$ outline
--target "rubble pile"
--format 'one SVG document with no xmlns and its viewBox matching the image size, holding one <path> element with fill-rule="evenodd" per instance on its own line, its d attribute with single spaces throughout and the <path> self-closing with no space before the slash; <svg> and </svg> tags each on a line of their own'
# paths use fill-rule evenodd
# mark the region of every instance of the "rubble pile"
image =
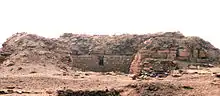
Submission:
<svg viewBox="0 0 220 96">
<path fill-rule="evenodd" d="M 71 47 L 71 49 L 75 55 L 95 54 L 116 55 L 132 55 L 136 53 L 141 47 L 141 46 L 145 40 L 150 38 L 150 36 L 148 35 L 131 35 L 127 34 L 119 35 L 115 35 L 111 36 L 107 35 L 86 35 L 78 34 L 66 33 L 60 37 L 60 39 L 65 41 L 68 42 Z"/>
<path fill-rule="evenodd" d="M 16 36 L 18 37 L 13 37 L 8 40 L 3 45 L 3 53 L 8 52 L 6 53 L 10 54 L 10 58 L 8 58 L 8 60 L 13 61 L 19 58 L 21 59 L 25 59 L 25 57 L 27 61 L 26 62 L 30 61 L 33 63 L 32 61 L 36 62 L 37 63 L 47 63 L 49 62 L 47 61 L 52 59 L 51 63 L 61 63 L 59 59 L 61 59 L 67 55 L 65 54 L 71 54 L 71 52 L 68 46 L 68 44 L 62 41 L 55 39 L 49 39 L 35 35 L 23 33 L 19 34 L 19 32 Z M 24 62 L 21 63 L 25 63 L 25 61 L 25 60 L 20 60 Z M 57 58 L 57 61 L 53 61 L 56 60 Z M 19 60 L 15 61 L 18 62 Z M 17 56 L 18 58 L 16 58 Z M 23 57 L 21 58 L 19 57 Z M 32 58 L 33 60 L 31 60 Z M 48 62 L 45 62 L 46 61 Z"/>
<path fill-rule="evenodd" d="M 68 46 L 68 44 L 63 41 L 56 39 L 49 39 L 35 35 L 31 34 L 23 33 L 17 33 L 11 37 L 7 39 L 7 40 L 3 45 L 2 51 L 0 52 L 1 56 L 0 57 L 4 57 L 2 62 L 1 67 L 5 67 L 5 72 L 8 66 L 10 68 L 7 70 L 14 71 L 14 73 L 17 73 L 16 70 L 21 70 L 30 72 L 31 73 L 36 71 L 34 70 L 41 70 L 41 72 L 45 72 L 45 70 L 53 70 L 53 67 L 59 67 L 66 66 L 66 60 L 64 61 L 69 55 L 71 52 Z"/>
<path fill-rule="evenodd" d="M 163 84 L 161 83 L 148 83 L 150 84 L 146 84 L 142 86 L 140 87 L 142 88 L 136 88 L 140 90 L 141 89 L 142 89 L 140 93 L 141 95 L 142 96 L 178 96 L 178 91 L 181 90 L 181 86 L 180 85 L 176 85 L 168 83 Z"/>
<path fill-rule="evenodd" d="M 144 42 L 144 47 L 143 47 L 139 50 L 138 51 L 130 67 L 130 73 L 141 75 L 145 74 L 147 75 L 151 75 L 155 76 L 156 73 L 164 74 L 164 75 L 168 74 L 172 70 L 178 69 L 179 68 L 184 64 L 188 64 L 195 63 L 201 66 L 216 64 L 219 64 L 219 57 L 220 51 L 208 42 L 198 37 L 184 37 L 183 35 L 179 35 L 182 33 L 177 33 L 167 32 L 160 36 L 155 36 L 149 39 Z M 179 63 L 179 61 L 180 61 L 185 63 Z M 174 34 L 178 34 L 178 36 L 176 35 Z M 156 70 L 159 69 L 161 70 Z"/>
<path fill-rule="evenodd" d="M 59 90 L 57 91 L 58 95 L 59 96 L 121 96 L 119 91 L 118 91 L 114 89 L 108 90 L 104 90 L 106 91 L 101 90 L 87 91 L 83 91 L 81 90 L 79 91 L 75 91 L 68 89 L 66 90 Z"/>
<path fill-rule="evenodd" d="M 168 74 L 169 73 L 173 70 L 175 70 L 179 69 L 178 65 L 174 62 L 171 60 L 163 59 L 159 59 L 145 58 L 141 64 L 141 74 L 139 75 L 154 77 L 158 76 L 161 77 L 166 77 Z"/>
</svg>

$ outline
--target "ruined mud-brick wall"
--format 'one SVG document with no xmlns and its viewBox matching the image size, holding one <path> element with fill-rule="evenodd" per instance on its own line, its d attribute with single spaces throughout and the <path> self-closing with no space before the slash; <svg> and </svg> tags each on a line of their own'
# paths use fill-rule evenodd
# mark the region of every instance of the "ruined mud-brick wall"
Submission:
<svg viewBox="0 0 220 96">
<path fill-rule="evenodd" d="M 131 35 L 127 34 L 110 36 L 106 35 L 82 35 L 76 34 L 66 33 L 59 38 L 55 39 L 51 39 L 42 37 L 36 35 L 24 33 L 18 33 L 9 38 L 3 45 L 2 51 L 0 53 L 0 60 L 4 66 L 15 64 L 26 64 L 28 65 L 33 64 L 42 65 L 49 64 L 64 68 L 66 66 L 76 67 L 86 71 L 88 70 L 101 72 L 106 71 L 119 71 L 127 73 L 131 70 L 131 73 L 140 72 L 140 70 L 145 69 L 142 65 L 147 58 L 151 58 L 157 61 L 170 60 L 170 62 L 177 61 L 191 62 L 202 63 L 213 63 L 218 61 L 220 53 L 218 49 L 214 47 L 209 43 L 197 37 L 184 37 L 181 33 L 175 32 L 169 32 L 165 33 L 161 33 L 141 35 Z"/>
<path fill-rule="evenodd" d="M 104 72 L 115 71 L 128 73 L 129 71 L 129 67 L 132 60 L 132 56 L 113 55 L 99 55 L 101 56 L 95 55 L 83 55 L 75 56 L 77 55 L 73 56 L 72 57 L 72 62 L 71 66 L 74 67 L 80 68 L 80 69 L 84 71 L 88 70 L 93 71 Z"/>
<path fill-rule="evenodd" d="M 72 55 L 71 53 L 72 59 L 71 66 L 79 68 L 85 71 L 86 70 L 102 72 L 113 71 L 118 71 L 127 73 L 129 72 L 129 68 L 132 61 L 135 53 L 141 48 L 140 44 L 150 36 L 146 35 L 126 35 L 128 34 L 123 35 L 111 36 L 103 35 L 99 35 L 93 36 L 87 35 L 67 34 L 67 33 L 62 36 L 61 35 L 61 39 L 68 41 L 71 47 Z"/>
<path fill-rule="evenodd" d="M 37 65 L 44 66 L 51 64 L 62 68 L 63 70 L 65 66 L 77 67 L 85 71 L 87 70 L 100 72 L 112 71 L 119 71 L 128 73 L 129 69 L 133 56 L 138 50 L 140 43 L 144 41 L 146 37 L 149 38 L 148 35 L 131 35 L 107 36 L 95 36 L 85 35 L 65 34 L 59 38 L 55 39 L 51 39 L 31 34 L 23 33 L 18 33 L 7 39 L 3 46 L 1 53 L 1 60 L 2 66 L 6 66 L 17 65 L 21 64 L 27 66 Z"/>
<path fill-rule="evenodd" d="M 145 44 L 147 45 L 140 50 L 138 51 L 145 55 L 145 59 L 146 57 L 149 58 L 168 59 L 184 61 L 190 62 L 203 63 L 214 62 L 216 58 L 217 55 L 219 55 L 219 51 L 216 51 L 219 49 L 214 48 L 210 43 L 205 41 L 200 38 L 196 37 L 188 37 L 180 38 L 172 37 L 174 38 L 166 37 L 157 37 L 150 39 L 151 41 L 151 43 Z"/>
<path fill-rule="evenodd" d="M 150 70 L 148 70 L 151 66 L 153 70 L 154 69 L 158 69 L 160 68 L 164 69 L 164 72 L 168 72 L 176 68 L 176 62 L 181 61 L 181 62 L 185 62 L 185 64 L 190 63 L 205 64 L 210 63 L 212 64 L 219 63 L 219 55 L 220 53 L 218 49 L 213 46 L 208 42 L 198 37 L 188 37 L 180 36 L 176 36 L 174 35 L 178 33 L 174 33 L 170 32 L 172 33 L 166 33 L 165 32 L 163 36 L 156 36 L 149 39 L 144 42 L 144 47 L 138 51 L 138 54 L 136 54 L 136 62 L 132 62 L 132 63 L 131 67 L 130 72 L 136 74 L 143 74 L 140 72 L 148 71 L 148 74 Z M 166 64 L 171 64 L 170 66 L 173 66 L 173 68 L 165 64 L 166 66 L 164 67 L 160 65 L 164 63 L 159 64 L 158 62 L 162 62 L 166 60 L 170 62 Z M 151 62 L 152 60 L 157 61 L 157 62 Z M 161 66 L 154 66 L 156 65 L 160 64 L 159 65 Z M 147 63 L 145 62 L 150 62 L 152 63 Z M 131 68 L 135 66 L 133 69 Z M 148 64 L 147 65 L 147 66 L 144 65 Z"/>
</svg>

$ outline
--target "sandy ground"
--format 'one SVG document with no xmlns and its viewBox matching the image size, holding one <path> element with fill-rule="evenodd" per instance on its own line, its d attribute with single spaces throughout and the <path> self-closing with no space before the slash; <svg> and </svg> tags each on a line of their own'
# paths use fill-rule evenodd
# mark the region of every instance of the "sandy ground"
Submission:
<svg viewBox="0 0 220 96">
<path fill-rule="evenodd" d="M 175 77 L 169 76 L 165 78 L 149 78 L 146 80 L 132 80 L 129 75 L 123 74 L 110 73 L 106 74 L 93 72 L 76 72 L 72 74 L 46 74 L 35 73 L 27 75 L 10 75 L 2 74 L 0 77 L 0 91 L 5 91 L 10 90 L 14 91 L 8 94 L 2 94 L 2 96 L 53 96 L 57 95 L 57 90 L 61 90 L 70 89 L 75 91 L 80 90 L 102 90 L 111 89 L 124 90 L 121 93 L 122 96 L 136 96 L 140 95 L 137 90 L 133 88 L 125 87 L 132 84 L 142 84 L 156 82 L 173 84 L 177 86 L 189 86 L 193 88 L 194 89 L 187 89 L 181 88 L 183 89 L 178 90 L 178 95 L 181 96 L 220 96 L 220 78 L 215 77 L 215 75 L 208 73 L 186 74 L 180 77 Z"/>
</svg>

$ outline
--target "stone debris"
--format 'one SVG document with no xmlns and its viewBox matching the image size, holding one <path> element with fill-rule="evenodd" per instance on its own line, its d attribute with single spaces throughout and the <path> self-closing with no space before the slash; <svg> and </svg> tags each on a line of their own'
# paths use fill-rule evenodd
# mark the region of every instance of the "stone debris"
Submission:
<svg viewBox="0 0 220 96">
<path fill-rule="evenodd" d="M 200 66 L 206 67 L 210 67 L 210 68 L 215 66 L 212 64 L 204 64 Z"/>
<path fill-rule="evenodd" d="M 0 95 L 3 94 L 7 94 L 7 92 L 5 91 L 0 91 Z"/>
<path fill-rule="evenodd" d="M 216 73 L 215 76 L 219 78 L 220 78 L 220 73 Z"/>
<path fill-rule="evenodd" d="M 8 87 L 5 88 L 7 89 L 14 89 L 16 87 L 12 86 L 8 86 Z"/>
<path fill-rule="evenodd" d="M 178 69 L 178 65 L 174 63 L 172 62 L 174 61 L 159 59 L 150 59 L 148 58 L 144 60 L 142 65 L 141 74 L 142 75 L 146 75 L 152 77 L 164 77 L 168 76 L 171 70 L 175 70 Z"/>
<path fill-rule="evenodd" d="M 131 80 L 136 80 L 139 76 L 135 74 L 130 74 L 129 77 L 133 79 Z"/>
<path fill-rule="evenodd" d="M 183 86 L 181 87 L 187 90 L 190 90 L 195 89 L 193 87 L 189 86 Z"/>
<path fill-rule="evenodd" d="M 171 76 L 174 77 L 180 77 L 184 74 L 182 74 L 182 70 L 172 70 L 171 72 Z"/>
<path fill-rule="evenodd" d="M 181 77 L 183 75 L 181 74 L 172 74 L 172 77 Z"/>
<path fill-rule="evenodd" d="M 31 92 L 27 91 L 17 90 L 7 89 L 9 90 L 0 90 L 0 95 L 3 94 L 15 94 L 13 93 L 18 94 L 41 94 L 41 92 Z"/>
<path fill-rule="evenodd" d="M 54 92 L 50 90 L 47 90 L 46 93 L 49 94 L 53 94 Z"/>
<path fill-rule="evenodd" d="M 57 92 L 58 96 L 120 96 L 120 92 L 114 89 L 108 90 L 104 90 L 106 91 L 100 90 L 89 91 L 85 91 L 79 90 L 81 91 L 75 91 L 68 89 L 66 90 L 58 90 Z"/>
<path fill-rule="evenodd" d="M 175 93 L 179 90 L 181 90 L 179 86 L 167 83 L 163 84 L 158 82 L 156 83 L 148 83 L 141 86 L 139 86 L 135 89 L 139 89 L 141 90 L 140 94 L 142 94 L 139 96 L 178 96 L 178 93 Z"/>
</svg>

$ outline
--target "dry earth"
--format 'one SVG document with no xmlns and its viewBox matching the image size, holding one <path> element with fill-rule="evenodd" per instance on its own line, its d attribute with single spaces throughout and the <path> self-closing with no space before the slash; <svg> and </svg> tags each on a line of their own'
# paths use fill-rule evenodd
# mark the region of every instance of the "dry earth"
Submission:
<svg viewBox="0 0 220 96">
<path fill-rule="evenodd" d="M 180 77 L 175 77 L 169 76 L 165 78 L 147 78 L 147 80 L 132 80 L 129 75 L 125 74 L 116 73 L 110 72 L 106 73 L 88 72 L 80 72 L 78 71 L 71 74 L 64 73 L 60 74 L 55 73 L 48 74 L 34 73 L 26 75 L 12 75 L 2 74 L 0 78 L 0 94 L 6 96 L 53 96 L 58 95 L 57 92 L 59 90 L 63 90 L 70 89 L 74 91 L 84 90 L 90 90 L 88 91 L 97 90 L 110 90 L 114 89 L 119 91 L 122 96 L 220 96 L 220 78 L 217 77 L 209 71 L 211 73 L 206 73 L 206 71 L 202 72 L 201 70 L 198 71 L 190 74 L 185 74 Z M 211 70 L 220 72 L 220 68 L 215 68 Z M 8 94 L 3 94 L 5 92 Z"/>
</svg>

